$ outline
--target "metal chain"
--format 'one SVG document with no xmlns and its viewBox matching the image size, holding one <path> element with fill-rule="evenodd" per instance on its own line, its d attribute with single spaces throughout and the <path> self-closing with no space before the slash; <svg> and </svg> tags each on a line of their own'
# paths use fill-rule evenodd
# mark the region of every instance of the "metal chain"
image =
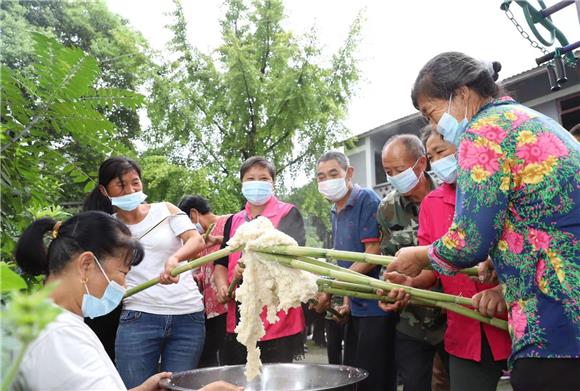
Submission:
<svg viewBox="0 0 580 391">
<path fill-rule="evenodd" d="M 547 50 L 536 41 L 530 38 L 530 36 L 516 20 L 511 10 L 507 9 L 506 8 L 505 13 L 508 18 L 514 25 L 523 38 L 527 40 L 531 45 L 533 47 L 538 49 L 542 51 L 543 54 L 549 54 L 548 50 Z"/>
</svg>

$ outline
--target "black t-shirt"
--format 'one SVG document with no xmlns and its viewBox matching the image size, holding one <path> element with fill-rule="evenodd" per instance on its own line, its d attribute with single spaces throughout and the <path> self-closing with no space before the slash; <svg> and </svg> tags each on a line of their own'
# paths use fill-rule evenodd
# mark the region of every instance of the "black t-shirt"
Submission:
<svg viewBox="0 0 580 391">
<path fill-rule="evenodd" d="M 295 207 L 292 207 L 288 214 L 281 219 L 278 228 L 278 230 L 290 236 L 297 241 L 298 245 L 303 246 L 306 244 L 304 222 L 299 210 Z M 222 249 L 226 247 L 227 242 L 231 236 L 231 227 L 233 219 L 233 215 L 228 218 L 224 227 L 224 238 L 221 247 Z M 214 264 L 223 266 L 228 268 L 229 256 L 225 256 L 215 261 Z"/>
</svg>

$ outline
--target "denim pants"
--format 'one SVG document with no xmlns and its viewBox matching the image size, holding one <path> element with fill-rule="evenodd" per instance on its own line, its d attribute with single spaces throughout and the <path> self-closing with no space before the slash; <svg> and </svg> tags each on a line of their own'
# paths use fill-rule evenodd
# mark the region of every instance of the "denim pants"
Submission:
<svg viewBox="0 0 580 391">
<path fill-rule="evenodd" d="M 161 371 L 179 372 L 196 368 L 203 348 L 205 336 L 205 323 L 203 311 L 195 313 L 180 315 L 157 315 L 139 311 L 123 310 L 120 317 L 120 321 L 115 344 L 116 365 L 122 379 L 128 389 L 138 386 L 151 376 Z"/>
</svg>

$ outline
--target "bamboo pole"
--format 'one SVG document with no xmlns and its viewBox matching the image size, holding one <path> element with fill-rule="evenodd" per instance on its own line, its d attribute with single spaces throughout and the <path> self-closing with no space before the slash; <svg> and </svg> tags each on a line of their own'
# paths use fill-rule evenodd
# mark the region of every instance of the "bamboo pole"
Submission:
<svg viewBox="0 0 580 391">
<path fill-rule="evenodd" d="M 507 331 L 508 327 L 507 321 L 498 318 L 485 316 L 473 309 L 467 308 L 461 305 L 433 300 L 417 298 L 411 298 L 410 304 L 437 307 L 445 309 L 475 320 L 488 324 L 500 329 Z M 326 286 L 321 288 L 321 291 L 326 293 L 372 300 L 376 300 L 391 303 L 395 301 L 389 297 L 357 291 L 353 291 Z"/>
<path fill-rule="evenodd" d="M 508 322 L 505 320 L 493 317 L 488 317 L 480 313 L 475 309 L 469 308 L 459 305 L 449 305 L 452 303 L 445 302 L 436 301 L 431 301 L 439 307 L 455 312 L 466 317 L 468 317 L 493 326 L 503 330 L 508 331 Z M 420 298 L 416 298 L 415 301 L 418 303 L 424 302 L 424 300 Z"/>
<path fill-rule="evenodd" d="M 234 278 L 231 282 L 228 288 L 228 292 L 227 293 L 228 297 L 233 298 L 233 294 L 235 290 L 241 281 L 243 279 L 239 278 Z M 245 266 L 243 262 L 240 262 L 238 263 L 241 267 L 245 268 Z"/>
<path fill-rule="evenodd" d="M 322 279 L 318 279 L 316 284 L 320 287 L 327 287 L 335 289 L 340 289 L 358 292 L 375 294 L 377 290 L 367 285 L 364 285 L 346 282 L 336 280 Z"/>
<path fill-rule="evenodd" d="M 365 253 L 354 252 L 330 249 L 287 245 L 285 246 L 280 245 L 267 248 L 252 248 L 252 251 L 259 252 L 265 252 L 280 255 L 285 255 L 297 257 L 314 257 L 323 258 L 353 262 L 359 262 L 387 266 L 395 261 L 395 257 Z M 476 267 L 460 270 L 459 273 L 466 274 L 472 276 L 478 276 L 478 269 Z M 430 270 L 431 268 L 426 268 Z"/>
<path fill-rule="evenodd" d="M 170 274 L 176 276 L 184 272 L 194 269 L 210 262 L 214 261 L 238 251 L 240 247 L 227 247 L 184 264 L 173 269 Z M 153 279 L 129 289 L 125 292 L 124 299 L 159 283 L 160 281 L 159 276 Z"/>
<path fill-rule="evenodd" d="M 352 291 L 344 289 L 335 288 L 328 286 L 324 287 L 320 287 L 320 291 L 323 292 L 341 296 L 346 296 L 363 299 L 372 300 L 382 301 L 388 303 L 395 303 L 395 300 L 387 296 L 380 296 L 376 294 L 372 293 L 366 293 L 358 291 Z M 411 304 L 417 304 L 412 298 L 411 300 Z M 418 305 L 426 306 L 427 304 L 422 303 Z M 435 306 L 434 304 L 430 304 L 430 306 Z M 425 302 L 429 302 L 427 299 Z"/>
<path fill-rule="evenodd" d="M 269 254 L 262 251 L 263 255 L 290 267 L 307 271 L 316 274 L 334 278 L 346 282 L 367 285 L 377 289 L 389 290 L 398 289 L 402 289 L 411 295 L 422 298 L 466 305 L 471 305 L 470 299 L 438 292 L 429 291 L 383 281 L 361 274 L 354 274 L 349 269 L 336 270 L 311 264 L 288 257 L 280 255 Z"/>
</svg>

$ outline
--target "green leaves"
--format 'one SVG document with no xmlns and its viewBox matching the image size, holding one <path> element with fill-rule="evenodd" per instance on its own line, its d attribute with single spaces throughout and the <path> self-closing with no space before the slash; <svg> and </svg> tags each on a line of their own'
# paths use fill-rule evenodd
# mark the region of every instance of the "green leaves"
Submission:
<svg viewBox="0 0 580 391">
<path fill-rule="evenodd" d="M 354 84 L 358 79 L 358 70 L 354 54 L 361 23 L 359 17 L 355 20 L 345 44 L 334 56 L 330 64 L 326 66 L 313 33 L 305 37 L 296 37 L 283 28 L 283 5 L 281 0 L 256 1 L 228 0 L 225 16 L 222 21 L 223 44 L 213 52 L 202 53 L 187 41 L 187 27 L 180 3 L 175 1 L 174 23 L 170 27 L 174 35 L 170 47 L 172 60 L 165 63 L 156 76 L 147 109 L 152 123 L 149 141 L 175 152 L 169 157 L 176 162 L 185 160 L 193 167 L 206 167 L 224 181 L 236 173 L 243 160 L 254 155 L 263 155 L 275 162 L 279 174 L 292 174 L 312 168 L 318 156 L 346 137 L 347 132 L 342 123 Z"/>
<path fill-rule="evenodd" d="M 31 220 L 30 208 L 40 208 L 56 203 L 63 195 L 61 191 L 63 182 L 71 182 L 86 193 L 96 185 L 90 174 L 96 169 L 94 160 L 89 162 L 94 167 L 84 168 L 87 156 L 108 156 L 114 151 L 126 151 L 127 147 L 118 142 L 116 128 L 102 112 L 124 109 L 133 111 L 142 105 L 143 97 L 138 93 L 117 88 L 94 88 L 100 72 L 96 59 L 78 48 L 67 47 L 44 35 L 33 32 L 34 51 L 28 74 L 4 66 L 1 73 L 2 131 L 2 155 L 0 159 L 2 171 L 2 213 L 2 250 L 5 257 L 9 260 L 15 237 Z"/>
<path fill-rule="evenodd" d="M 0 262 L 0 293 L 5 293 L 14 290 L 19 290 L 26 289 L 27 285 L 24 279 L 10 268 L 6 262 Z"/>
<path fill-rule="evenodd" d="M 29 345 L 40 333 L 46 326 L 55 320 L 62 310 L 56 306 L 48 298 L 50 294 L 55 288 L 57 284 L 51 284 L 31 294 L 24 292 L 14 292 L 6 309 L 2 311 L 2 340 L 11 342 L 2 346 L 2 369 L 3 377 L 1 387 L 2 391 L 8 390 L 13 381 L 17 375 L 19 366 Z M 13 352 L 6 351 L 10 349 L 18 349 L 18 355 Z M 12 360 L 7 361 L 5 356 L 12 356 Z M 10 368 L 4 368 L 9 362 Z M 15 342 L 20 342 L 19 347 Z"/>
</svg>

